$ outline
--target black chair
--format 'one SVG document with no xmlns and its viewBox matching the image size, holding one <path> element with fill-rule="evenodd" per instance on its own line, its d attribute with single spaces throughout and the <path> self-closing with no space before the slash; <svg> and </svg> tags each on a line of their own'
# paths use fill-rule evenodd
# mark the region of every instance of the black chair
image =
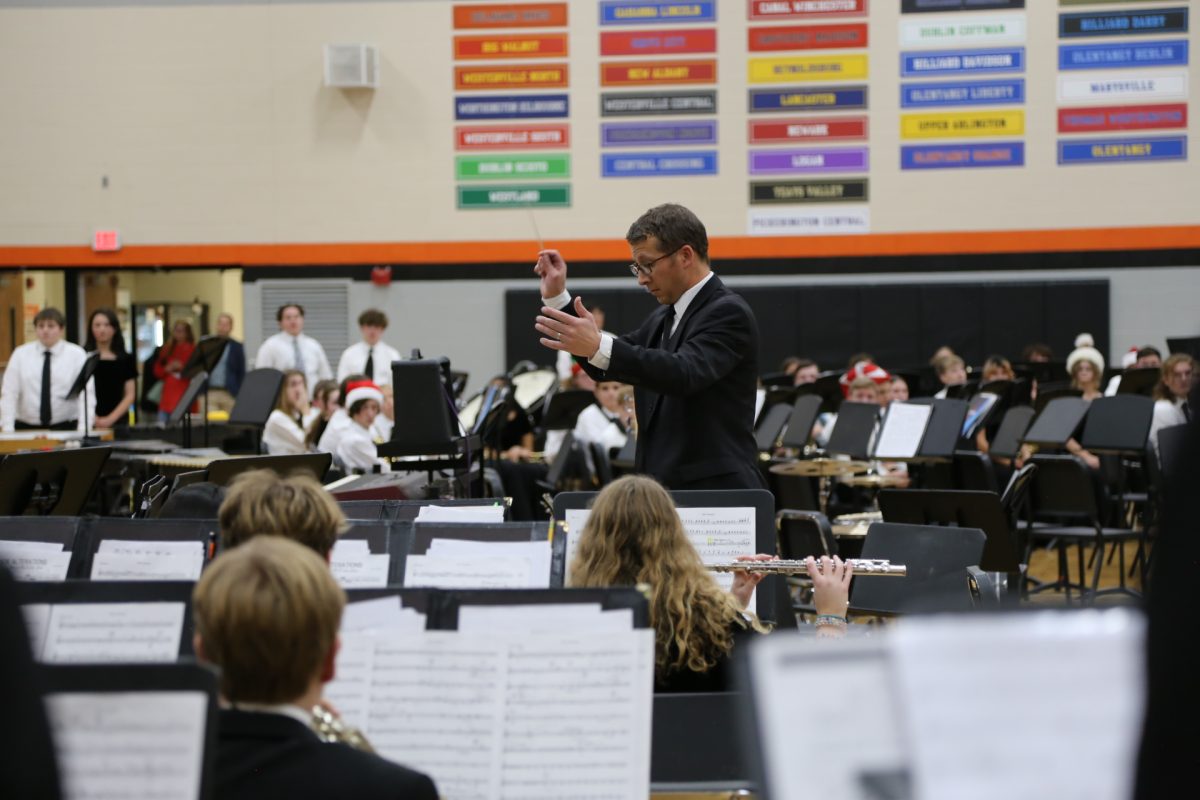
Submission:
<svg viewBox="0 0 1200 800">
<path fill-rule="evenodd" d="M 1171 476 L 1179 464 L 1188 426 L 1184 424 L 1161 429 L 1157 433 L 1157 440 L 1158 464 L 1163 477 Z"/>
<path fill-rule="evenodd" d="M 988 454 L 976 451 L 955 450 L 953 462 L 954 484 L 956 489 L 993 492 L 998 492 L 999 488 L 995 468 Z"/>
<path fill-rule="evenodd" d="M 834 556 L 838 555 L 838 546 L 828 518 L 819 511 L 805 511 L 785 508 L 776 513 L 776 523 L 778 539 L 778 551 L 781 558 L 791 560 L 801 560 L 809 557 Z"/>
<path fill-rule="evenodd" d="M 242 426 L 253 429 L 255 438 L 255 452 L 261 452 L 261 436 L 267 420 L 277 401 L 283 385 L 283 372 L 272 368 L 259 368 L 247 372 L 244 378 L 228 420 L 228 426 Z M 310 392 L 313 387 L 308 387 Z"/>
<path fill-rule="evenodd" d="M 855 613 L 875 615 L 893 615 L 911 611 L 966 610 L 973 607 L 968 582 L 968 568 L 978 564 L 983 553 L 986 537 L 979 529 L 885 523 L 874 523 L 868 531 L 862 554 L 863 559 L 884 559 L 907 566 L 905 577 L 856 577 L 851 587 L 850 610 Z"/>
<path fill-rule="evenodd" d="M 770 452 L 777 446 L 784 427 L 792 413 L 792 406 L 783 404 L 778 404 L 769 408 L 763 416 L 755 433 L 757 447 L 760 452 Z"/>
<path fill-rule="evenodd" d="M 602 444 L 590 441 L 589 446 L 594 479 L 597 486 L 602 487 L 612 482 L 613 476 L 611 461 L 608 451 Z"/>
<path fill-rule="evenodd" d="M 1072 588 L 1080 591 L 1082 604 L 1092 603 L 1101 594 L 1119 593 L 1137 596 L 1141 594 L 1125 586 L 1124 542 L 1138 540 L 1141 553 L 1142 535 L 1134 529 L 1107 527 L 1101 522 L 1108 517 L 1108 497 L 1098 478 L 1080 459 L 1070 455 L 1037 455 L 1031 460 L 1037 467 L 1032 483 L 1033 514 L 1041 521 L 1030 524 L 1028 531 L 1030 543 L 1039 542 L 1053 543 L 1058 553 L 1058 580 L 1033 588 L 1034 592 L 1050 589 L 1063 589 L 1070 605 Z M 1111 544 L 1117 549 L 1119 560 L 1119 587 L 1102 591 L 1098 589 L 1105 548 Z M 1096 547 L 1091 585 L 1087 587 L 1083 583 L 1085 572 L 1083 548 L 1089 544 Z M 1070 581 L 1066 549 L 1071 546 L 1077 547 L 1079 582 Z"/>
</svg>

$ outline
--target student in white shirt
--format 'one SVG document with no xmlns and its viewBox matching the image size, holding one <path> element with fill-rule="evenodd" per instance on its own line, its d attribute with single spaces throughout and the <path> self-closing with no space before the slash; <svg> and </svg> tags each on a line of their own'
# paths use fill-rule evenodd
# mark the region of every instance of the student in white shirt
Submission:
<svg viewBox="0 0 1200 800">
<path fill-rule="evenodd" d="M 89 380 L 86 389 L 70 402 L 65 399 L 82 369 L 86 356 L 84 349 L 64 340 L 65 319 L 59 309 L 47 307 L 38 312 L 34 319 L 37 341 L 20 345 L 12 353 L 0 387 L 0 430 L 7 432 L 29 429 L 82 430 L 85 424 L 84 403 L 88 404 L 88 419 L 95 419 L 95 393 L 94 380 Z"/>
<path fill-rule="evenodd" d="M 317 439 L 316 446 L 317 451 L 335 453 L 338 442 L 342 434 L 350 424 L 350 420 L 345 399 L 350 385 L 360 383 L 368 380 L 363 374 L 352 374 L 338 384 L 337 395 L 341 402 L 336 404 L 331 413 L 326 411 L 327 420 L 323 430 Z"/>
<path fill-rule="evenodd" d="M 294 455 L 309 452 L 304 438 L 307 430 L 320 411 L 310 407 L 304 373 L 297 370 L 289 370 L 284 373 L 283 385 L 276 407 L 269 416 L 263 432 L 263 441 L 269 455 Z"/>
<path fill-rule="evenodd" d="M 275 314 L 281 330 L 264 341 L 258 350 L 255 362 L 255 368 L 267 367 L 281 370 L 295 369 L 304 372 L 307 386 L 315 386 L 318 381 L 334 377 L 323 347 L 319 342 L 303 334 L 305 313 L 301 304 L 289 303 L 280 307 Z"/>
<path fill-rule="evenodd" d="M 362 374 L 379 386 L 390 385 L 392 381 L 391 363 L 401 359 L 401 353 L 381 340 L 388 325 L 387 315 L 377 309 L 367 309 L 358 317 L 358 323 L 363 340 L 350 346 L 342 354 L 339 360 L 337 372 L 337 380 L 341 381 L 353 374 Z"/>
<path fill-rule="evenodd" d="M 1149 436 L 1149 440 L 1154 452 L 1158 453 L 1158 432 L 1165 428 L 1187 424 L 1195 414 L 1188 404 L 1189 394 L 1196 381 L 1196 365 L 1194 360 L 1189 354 L 1177 353 L 1168 357 L 1162 366 L 1162 376 L 1154 391 L 1155 402 Z"/>
<path fill-rule="evenodd" d="M 378 386 L 369 381 L 360 381 L 347 384 L 345 407 L 349 422 L 338 440 L 334 456 L 346 469 L 366 472 L 390 470 L 388 462 L 378 457 L 371 428 L 382 408 L 384 397 Z"/>
<path fill-rule="evenodd" d="M 626 443 L 634 412 L 623 403 L 623 392 L 626 388 L 624 384 L 616 381 L 602 381 L 597 383 L 594 393 L 596 404 L 588 406 L 578 416 L 574 429 L 574 436 L 577 441 L 600 444 L 606 450 L 621 449 Z"/>
<path fill-rule="evenodd" d="M 933 396 L 939 399 L 946 398 L 950 387 L 965 384 L 968 380 L 964 362 L 962 358 L 952 353 L 937 358 L 933 364 L 938 379 L 944 387 Z"/>
</svg>

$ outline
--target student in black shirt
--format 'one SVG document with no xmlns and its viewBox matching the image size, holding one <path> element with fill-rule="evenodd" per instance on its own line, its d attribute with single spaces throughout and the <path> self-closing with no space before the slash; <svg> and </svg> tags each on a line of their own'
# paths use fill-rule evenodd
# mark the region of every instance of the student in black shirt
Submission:
<svg viewBox="0 0 1200 800">
<path fill-rule="evenodd" d="M 96 417 L 92 426 L 97 429 L 118 428 L 128 426 L 128 412 L 136 399 L 137 366 L 135 358 L 127 352 L 116 312 L 109 308 L 97 308 L 90 316 L 85 349 L 90 352 L 99 352 L 100 356 L 94 376 L 96 396 Z"/>
</svg>

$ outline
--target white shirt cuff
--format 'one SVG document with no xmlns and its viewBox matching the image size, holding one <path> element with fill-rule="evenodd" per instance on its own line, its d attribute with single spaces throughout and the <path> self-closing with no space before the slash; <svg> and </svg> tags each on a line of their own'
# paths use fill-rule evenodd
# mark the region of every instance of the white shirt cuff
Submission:
<svg viewBox="0 0 1200 800">
<path fill-rule="evenodd" d="M 542 298 L 543 305 L 558 310 L 565 308 L 570 302 L 571 296 L 568 290 L 564 290 L 562 293 L 552 298 Z"/>
<path fill-rule="evenodd" d="M 613 343 L 613 339 L 612 335 L 602 331 L 600 345 L 596 353 L 588 359 L 588 363 L 600 370 L 607 371 L 611 363 L 611 359 Z"/>
</svg>

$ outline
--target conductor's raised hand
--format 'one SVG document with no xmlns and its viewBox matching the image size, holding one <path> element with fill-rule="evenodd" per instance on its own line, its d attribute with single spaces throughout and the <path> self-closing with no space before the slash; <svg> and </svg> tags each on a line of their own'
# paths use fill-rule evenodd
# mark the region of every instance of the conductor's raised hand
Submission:
<svg viewBox="0 0 1200 800">
<path fill-rule="evenodd" d="M 567 265 L 558 250 L 546 249 L 539 251 L 535 268 L 535 272 L 540 278 L 541 297 L 549 299 L 559 296 L 566 288 Z"/>
<path fill-rule="evenodd" d="M 541 314 L 536 319 L 535 329 L 543 335 L 539 342 L 547 348 L 569 352 L 573 355 L 590 358 L 599 350 L 601 338 L 600 330 L 591 312 L 586 309 L 581 298 L 577 296 L 574 301 L 576 316 L 547 307 L 541 308 Z"/>
</svg>

